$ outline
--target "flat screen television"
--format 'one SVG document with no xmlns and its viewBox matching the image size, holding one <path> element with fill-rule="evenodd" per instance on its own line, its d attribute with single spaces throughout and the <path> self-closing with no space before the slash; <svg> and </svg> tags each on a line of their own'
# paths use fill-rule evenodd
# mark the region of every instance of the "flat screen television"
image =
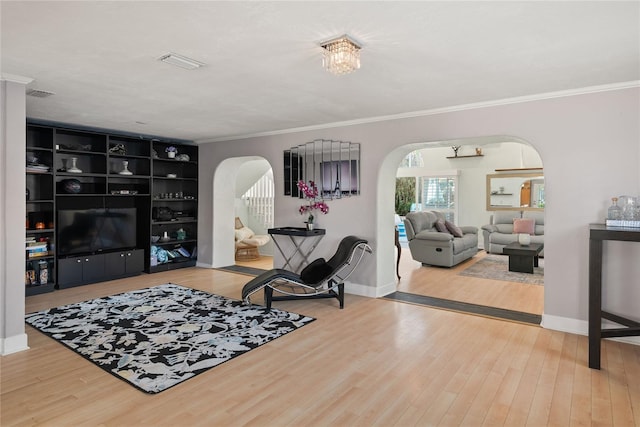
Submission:
<svg viewBox="0 0 640 427">
<path fill-rule="evenodd" d="M 106 251 L 129 249 L 136 247 L 136 208 L 105 208 L 103 209 L 64 210 L 59 210 L 57 216 L 58 233 L 57 238 L 57 254 L 63 256 L 96 253 Z"/>
</svg>

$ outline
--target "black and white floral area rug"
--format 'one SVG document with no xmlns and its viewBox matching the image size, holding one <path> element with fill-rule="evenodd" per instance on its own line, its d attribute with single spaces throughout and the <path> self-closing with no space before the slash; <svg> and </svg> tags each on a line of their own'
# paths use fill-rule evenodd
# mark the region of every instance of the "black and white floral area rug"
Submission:
<svg viewBox="0 0 640 427">
<path fill-rule="evenodd" d="M 103 369 L 147 393 L 155 394 L 310 323 L 316 319 L 272 308 L 269 312 L 265 307 L 245 304 L 240 301 L 173 284 L 164 284 L 153 287 L 54 308 L 26 315 L 26 322 L 47 335 L 60 342 Z"/>
</svg>

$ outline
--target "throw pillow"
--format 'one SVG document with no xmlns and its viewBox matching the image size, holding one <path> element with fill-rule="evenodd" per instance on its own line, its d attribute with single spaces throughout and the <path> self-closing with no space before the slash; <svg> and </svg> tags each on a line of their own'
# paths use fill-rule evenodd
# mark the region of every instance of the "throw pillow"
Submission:
<svg viewBox="0 0 640 427">
<path fill-rule="evenodd" d="M 235 230 L 235 240 L 237 241 L 241 241 L 245 239 L 250 238 L 254 234 L 252 230 L 247 227 L 242 227 L 242 228 Z"/>
<path fill-rule="evenodd" d="M 235 229 L 240 229 L 244 227 L 244 226 L 241 220 L 237 217 L 235 219 Z"/>
<path fill-rule="evenodd" d="M 445 225 L 448 231 L 455 237 L 463 237 L 463 233 L 461 229 L 450 221 L 446 220 Z"/>
<path fill-rule="evenodd" d="M 513 222 L 514 227 L 513 228 L 513 234 L 524 234 L 535 235 L 535 219 L 531 218 L 516 218 Z"/>
<path fill-rule="evenodd" d="M 435 226 L 439 233 L 440 232 L 449 232 L 446 226 L 444 221 L 440 219 L 439 219 L 435 222 Z"/>
<path fill-rule="evenodd" d="M 325 258 L 320 258 L 315 260 L 304 268 L 301 272 L 300 275 L 301 280 L 306 284 L 313 285 L 317 284 L 326 278 L 332 271 L 332 267 L 326 263 Z"/>
</svg>

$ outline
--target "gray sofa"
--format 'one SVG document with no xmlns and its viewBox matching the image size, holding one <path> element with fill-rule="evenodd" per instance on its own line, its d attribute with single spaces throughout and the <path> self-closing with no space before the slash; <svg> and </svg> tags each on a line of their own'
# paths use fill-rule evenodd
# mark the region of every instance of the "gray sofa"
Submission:
<svg viewBox="0 0 640 427">
<path fill-rule="evenodd" d="M 490 224 L 482 226 L 483 234 L 484 248 L 487 253 L 502 254 L 505 245 L 518 241 L 518 235 L 513 233 L 513 220 L 516 218 L 531 218 L 535 219 L 535 235 L 531 236 L 530 241 L 533 243 L 544 243 L 544 212 L 538 211 L 501 211 L 494 213 L 491 217 Z M 543 256 L 544 248 L 540 255 Z"/>
<path fill-rule="evenodd" d="M 409 212 L 404 219 L 405 228 L 412 258 L 417 261 L 427 265 L 451 267 L 475 255 L 478 251 L 478 228 L 470 226 L 459 227 L 463 234 L 463 237 L 455 237 L 447 232 L 439 232 L 434 224 L 439 219 L 445 220 L 443 213 L 432 211 L 425 211 L 421 212 Z"/>
</svg>

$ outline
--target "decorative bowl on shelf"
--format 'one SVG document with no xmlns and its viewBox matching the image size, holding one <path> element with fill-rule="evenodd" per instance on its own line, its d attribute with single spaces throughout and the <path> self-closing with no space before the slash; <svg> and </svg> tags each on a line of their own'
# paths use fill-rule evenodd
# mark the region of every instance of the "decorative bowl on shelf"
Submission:
<svg viewBox="0 0 640 427">
<path fill-rule="evenodd" d="M 76 194 L 80 193 L 82 189 L 82 185 L 80 181 L 76 179 L 66 179 L 62 181 L 63 191 L 68 194 Z"/>
<path fill-rule="evenodd" d="M 156 243 L 160 240 L 160 236 L 158 235 L 152 235 L 151 237 L 151 241 L 152 243 Z"/>
<path fill-rule="evenodd" d="M 177 178 L 177 174 L 173 173 L 169 173 L 165 176 L 168 178 Z"/>
</svg>

